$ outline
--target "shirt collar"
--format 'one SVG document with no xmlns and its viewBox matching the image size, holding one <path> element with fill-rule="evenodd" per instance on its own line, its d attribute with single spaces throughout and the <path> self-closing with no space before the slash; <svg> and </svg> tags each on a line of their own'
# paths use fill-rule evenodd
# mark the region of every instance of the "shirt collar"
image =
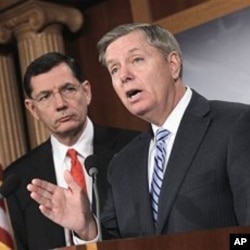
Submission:
<svg viewBox="0 0 250 250">
<path fill-rule="evenodd" d="M 166 129 L 172 134 L 176 134 L 180 124 L 181 120 L 188 105 L 191 99 L 192 95 L 192 90 L 189 88 L 191 87 L 186 86 L 186 90 L 185 93 L 181 99 L 173 110 L 165 121 L 163 125 L 161 127 Z M 156 124 L 151 124 L 154 135 L 156 134 L 156 132 L 159 128 L 159 126 L 154 125 Z"/>
<path fill-rule="evenodd" d="M 93 146 L 94 130 L 92 121 L 87 117 L 86 124 L 87 122 L 86 127 L 76 143 L 70 147 L 67 146 L 61 143 L 52 135 L 51 136 L 51 141 L 54 158 L 55 156 L 60 162 L 62 165 L 65 158 L 68 149 L 70 148 L 74 148 L 81 156 L 85 158 L 89 155 L 93 153 Z"/>
</svg>

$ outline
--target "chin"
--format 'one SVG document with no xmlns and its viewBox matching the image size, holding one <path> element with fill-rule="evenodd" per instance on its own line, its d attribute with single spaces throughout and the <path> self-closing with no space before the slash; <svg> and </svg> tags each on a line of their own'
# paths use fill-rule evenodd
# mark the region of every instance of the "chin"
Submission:
<svg viewBox="0 0 250 250">
<path fill-rule="evenodd" d="M 68 125 L 64 124 L 66 125 L 61 126 L 61 128 L 57 130 L 59 131 L 63 134 L 64 133 L 68 133 L 72 132 L 71 133 L 76 130 L 79 130 L 79 124 L 66 124 Z"/>
<path fill-rule="evenodd" d="M 136 111 L 130 112 L 130 113 L 137 117 L 141 119 L 145 119 L 144 118 L 146 114 L 145 110 L 138 110 L 140 111 Z"/>
</svg>

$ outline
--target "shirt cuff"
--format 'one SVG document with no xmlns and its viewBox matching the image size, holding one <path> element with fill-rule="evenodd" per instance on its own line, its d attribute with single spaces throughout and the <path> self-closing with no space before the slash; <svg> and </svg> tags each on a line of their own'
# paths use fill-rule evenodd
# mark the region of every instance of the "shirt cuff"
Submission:
<svg viewBox="0 0 250 250">
<path fill-rule="evenodd" d="M 99 228 L 99 224 L 95 215 L 93 215 L 94 218 L 96 222 L 98 232 L 96 237 L 94 239 L 87 241 L 83 240 L 80 238 L 79 237 L 74 231 L 71 232 L 72 234 L 73 243 L 76 245 L 91 243 L 98 242 L 100 240 L 101 232 L 100 234 L 101 230 L 100 232 L 101 229 Z"/>
</svg>

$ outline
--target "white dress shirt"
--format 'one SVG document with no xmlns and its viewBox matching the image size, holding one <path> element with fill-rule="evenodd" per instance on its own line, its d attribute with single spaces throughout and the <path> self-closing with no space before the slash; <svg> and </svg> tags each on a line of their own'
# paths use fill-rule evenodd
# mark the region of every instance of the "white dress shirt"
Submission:
<svg viewBox="0 0 250 250">
<path fill-rule="evenodd" d="M 71 166 L 71 159 L 67 155 L 67 149 L 72 148 L 76 150 L 78 154 L 78 159 L 84 167 L 84 161 L 88 155 L 93 154 L 93 149 L 94 131 L 93 124 L 89 118 L 87 118 L 87 123 L 86 127 L 77 142 L 73 145 L 69 147 L 62 144 L 52 135 L 51 136 L 52 152 L 56 175 L 57 185 L 62 187 L 67 188 L 67 185 L 64 179 L 64 170 L 70 170 Z M 92 203 L 92 178 L 88 174 L 83 166 L 83 171 L 84 171 L 88 197 L 91 205 Z M 70 245 L 71 240 L 70 239 L 70 234 L 69 230 L 65 229 L 66 245 Z M 86 242 L 83 241 L 74 236 L 73 235 L 73 240 L 75 244 L 82 244 Z"/>
<path fill-rule="evenodd" d="M 162 126 L 162 128 L 167 129 L 170 133 L 167 138 L 166 141 L 166 159 L 164 168 L 164 172 L 165 172 L 169 158 L 179 126 L 182 118 L 187 107 L 191 99 L 192 95 L 192 91 L 187 85 L 186 90 L 186 91 L 184 95 L 176 106 Z M 153 172 L 154 164 L 154 158 L 156 147 L 155 135 L 154 137 L 151 141 L 149 149 L 148 160 L 148 171 L 149 189 L 151 192 L 151 184 Z M 154 135 L 156 134 L 157 129 L 159 129 L 159 127 L 153 124 L 151 124 Z"/>
</svg>

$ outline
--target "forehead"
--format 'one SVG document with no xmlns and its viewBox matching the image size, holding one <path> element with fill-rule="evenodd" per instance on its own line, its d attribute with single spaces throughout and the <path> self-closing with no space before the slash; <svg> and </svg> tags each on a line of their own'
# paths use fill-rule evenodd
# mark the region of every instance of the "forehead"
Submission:
<svg viewBox="0 0 250 250">
<path fill-rule="evenodd" d="M 107 63 L 111 60 L 118 55 L 122 53 L 127 53 L 131 52 L 136 51 L 136 50 L 141 51 L 149 49 L 154 49 L 148 42 L 144 33 L 140 31 L 134 31 L 118 38 L 114 41 L 107 47 L 105 55 L 106 55 L 106 61 Z"/>
<path fill-rule="evenodd" d="M 33 90 L 51 89 L 60 86 L 65 83 L 75 81 L 75 79 L 74 75 L 72 71 L 66 63 L 62 63 L 58 65 L 57 65 L 47 72 L 34 76 L 31 79 L 31 83 Z"/>
</svg>

